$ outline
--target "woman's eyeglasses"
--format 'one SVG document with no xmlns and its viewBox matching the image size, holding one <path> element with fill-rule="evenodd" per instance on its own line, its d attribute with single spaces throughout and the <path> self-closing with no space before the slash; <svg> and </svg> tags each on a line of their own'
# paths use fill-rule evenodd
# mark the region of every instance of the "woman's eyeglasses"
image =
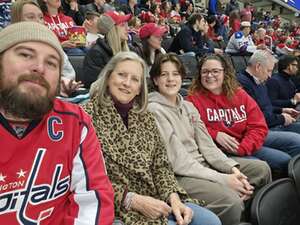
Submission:
<svg viewBox="0 0 300 225">
<path fill-rule="evenodd" d="M 218 76 L 220 73 L 224 71 L 224 69 L 216 68 L 209 70 L 208 69 L 204 69 L 200 71 L 200 74 L 203 76 L 208 76 L 210 74 L 214 76 Z"/>
</svg>

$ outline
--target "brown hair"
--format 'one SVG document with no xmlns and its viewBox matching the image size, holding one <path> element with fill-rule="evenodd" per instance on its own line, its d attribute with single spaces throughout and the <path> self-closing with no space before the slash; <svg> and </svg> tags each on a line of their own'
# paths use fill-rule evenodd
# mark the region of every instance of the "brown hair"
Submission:
<svg viewBox="0 0 300 225">
<path fill-rule="evenodd" d="M 157 86 L 154 84 L 154 80 L 155 78 L 160 76 L 161 74 L 161 66 L 163 63 L 170 62 L 175 64 L 178 71 L 181 76 L 182 79 L 184 79 L 186 75 L 186 71 L 184 65 L 175 53 L 169 53 L 165 54 L 162 54 L 157 57 L 154 63 L 151 68 L 150 73 L 150 77 L 153 84 L 155 90 L 158 90 Z"/>
<path fill-rule="evenodd" d="M 240 14 L 238 10 L 236 10 L 232 11 L 229 15 L 229 26 L 232 27 L 234 22 L 236 19 L 240 20 Z"/>
<path fill-rule="evenodd" d="M 239 84 L 237 80 L 236 79 L 235 71 L 233 68 L 232 64 L 227 57 L 217 54 L 210 54 L 205 56 L 200 60 L 198 68 L 198 75 L 194 78 L 191 86 L 189 89 L 189 95 L 193 95 L 197 92 L 207 93 L 208 91 L 202 86 L 201 81 L 201 70 L 204 63 L 209 60 L 216 60 L 220 62 L 224 70 L 224 80 L 222 86 L 223 93 L 229 98 L 233 97 L 233 96 L 238 88 L 239 88 Z"/>
<path fill-rule="evenodd" d="M 24 5 L 29 4 L 34 5 L 39 8 L 40 8 L 39 4 L 34 0 L 18 0 L 12 4 L 11 13 L 11 23 L 14 23 L 22 21 L 22 14 Z"/>
</svg>

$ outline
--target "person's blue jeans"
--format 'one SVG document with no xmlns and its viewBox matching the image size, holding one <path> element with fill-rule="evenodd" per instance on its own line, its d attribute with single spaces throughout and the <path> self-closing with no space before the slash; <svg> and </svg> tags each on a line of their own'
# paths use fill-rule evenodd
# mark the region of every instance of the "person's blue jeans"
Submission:
<svg viewBox="0 0 300 225">
<path fill-rule="evenodd" d="M 221 225 L 221 222 L 218 217 L 214 213 L 209 210 L 205 208 L 192 203 L 186 203 L 185 205 L 189 207 L 193 210 L 193 218 L 190 224 L 188 225 Z M 174 215 L 172 213 L 168 218 L 168 225 L 176 225 L 176 219 Z"/>
<path fill-rule="evenodd" d="M 269 130 L 269 132 L 265 140 L 264 145 L 268 147 L 277 149 L 289 154 L 292 158 L 300 153 L 300 134 L 294 132 L 282 131 L 277 131 Z"/>
<path fill-rule="evenodd" d="M 64 52 L 69 56 L 70 54 L 70 56 L 85 55 L 87 51 L 87 48 L 83 47 L 80 47 L 76 48 L 63 48 Z"/>
<path fill-rule="evenodd" d="M 300 134 L 300 122 L 298 121 L 296 122 L 295 122 L 287 126 L 280 125 L 270 128 L 270 130 L 275 131 L 285 131 L 294 132 Z"/>
<path fill-rule="evenodd" d="M 300 153 L 300 134 L 294 132 L 282 131 L 277 131 L 269 130 L 269 131 L 262 148 L 253 154 L 253 156 L 260 159 L 265 161 L 269 164 L 272 169 L 278 169 L 287 172 L 289 160 Z"/>
<path fill-rule="evenodd" d="M 282 151 L 277 149 L 264 146 L 261 148 L 252 155 L 252 156 L 261 160 L 266 161 L 272 170 L 279 170 L 285 173 L 287 173 L 288 169 L 288 164 L 291 158 L 292 157 L 288 154 Z"/>
</svg>

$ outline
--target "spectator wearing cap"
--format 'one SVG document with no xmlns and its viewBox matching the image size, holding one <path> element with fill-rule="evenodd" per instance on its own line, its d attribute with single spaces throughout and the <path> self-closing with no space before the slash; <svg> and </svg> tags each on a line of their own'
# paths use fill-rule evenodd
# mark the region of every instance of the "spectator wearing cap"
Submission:
<svg viewBox="0 0 300 225">
<path fill-rule="evenodd" d="M 139 35 L 142 44 L 142 48 L 140 52 L 137 52 L 145 61 L 150 68 L 153 63 L 154 63 L 156 57 L 160 54 L 165 54 L 166 52 L 161 46 L 162 38 L 165 33 L 166 33 L 167 29 L 154 23 L 148 23 L 146 24 L 145 24 L 140 28 Z"/>
<path fill-rule="evenodd" d="M 119 52 L 124 51 L 129 51 L 128 44 L 127 45 L 128 37 L 128 27 L 127 22 L 130 20 L 131 16 L 130 14 L 122 15 L 115 11 L 110 11 L 100 16 L 97 25 L 100 33 L 104 35 L 104 38 L 98 38 L 95 44 L 87 53 L 84 60 L 83 65 L 83 71 L 85 75 L 83 78 L 83 83 L 86 88 L 90 88 L 90 86 L 97 78 L 99 74 L 104 67 L 112 57 L 114 55 Z"/>
<path fill-rule="evenodd" d="M 237 32 L 234 33 L 231 37 L 225 50 L 226 53 L 232 54 L 243 55 L 252 54 L 257 48 L 257 47 L 254 43 L 250 34 L 251 29 L 251 25 L 249 21 L 245 21 L 241 22 L 241 30 Z M 260 45 L 259 49 L 264 49 L 266 45 Z"/>
</svg>

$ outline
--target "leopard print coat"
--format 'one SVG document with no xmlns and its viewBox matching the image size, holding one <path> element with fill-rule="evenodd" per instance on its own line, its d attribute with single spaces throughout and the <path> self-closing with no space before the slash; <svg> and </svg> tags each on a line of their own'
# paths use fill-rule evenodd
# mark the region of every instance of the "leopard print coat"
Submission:
<svg viewBox="0 0 300 225">
<path fill-rule="evenodd" d="M 113 185 L 115 193 L 115 216 L 126 224 L 152 225 L 157 224 L 167 224 L 167 218 L 162 218 L 154 220 L 146 217 L 139 213 L 134 211 L 127 211 L 122 205 L 123 199 L 127 192 L 134 192 L 142 195 L 151 196 L 166 202 L 170 194 L 176 192 L 183 199 L 187 200 L 187 194 L 178 184 L 176 180 L 167 158 L 166 150 L 153 116 L 150 112 L 142 113 L 137 113 L 133 110 L 130 110 L 128 118 L 128 129 L 127 129 L 112 102 L 107 106 L 100 106 L 96 98 L 94 98 L 84 106 L 85 110 L 92 116 L 93 123 L 96 129 L 97 135 L 102 145 L 102 149 L 106 164 L 108 175 Z"/>
</svg>

